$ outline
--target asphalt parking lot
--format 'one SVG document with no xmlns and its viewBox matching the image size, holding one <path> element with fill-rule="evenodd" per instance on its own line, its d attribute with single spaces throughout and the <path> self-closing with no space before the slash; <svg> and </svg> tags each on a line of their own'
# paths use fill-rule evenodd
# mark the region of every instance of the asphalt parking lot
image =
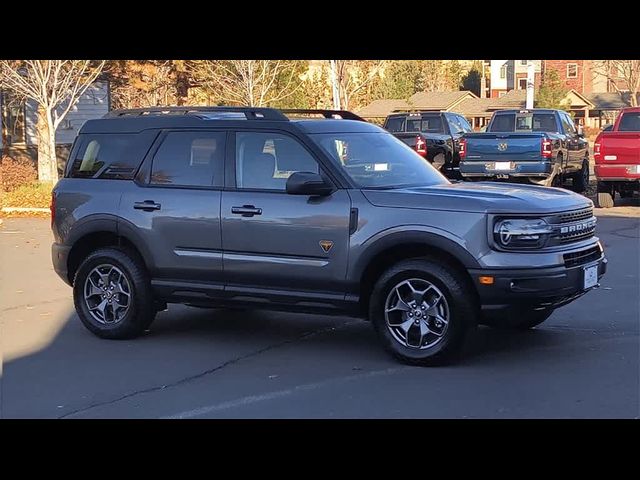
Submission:
<svg viewBox="0 0 640 480">
<path fill-rule="evenodd" d="M 174 305 L 159 315 L 148 334 L 131 342 L 98 340 L 85 329 L 74 314 L 70 288 L 55 276 L 51 264 L 49 219 L 6 219 L 0 230 L 0 309 L 3 362 L 1 415 L 5 418 L 386 418 L 640 418 L 640 206 L 636 203 L 599 213 L 598 233 L 603 241 L 609 260 L 609 269 L 600 289 L 557 311 L 543 326 L 529 332 L 513 333 L 479 327 L 468 343 L 466 357 L 459 364 L 437 368 L 408 367 L 397 363 L 380 348 L 369 323 L 349 318 L 277 313 L 207 310 Z"/>
</svg>

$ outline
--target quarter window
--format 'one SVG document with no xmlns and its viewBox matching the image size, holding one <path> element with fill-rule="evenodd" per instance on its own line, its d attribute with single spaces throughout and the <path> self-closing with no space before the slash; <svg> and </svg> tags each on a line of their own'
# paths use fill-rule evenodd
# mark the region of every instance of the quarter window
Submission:
<svg viewBox="0 0 640 480">
<path fill-rule="evenodd" d="M 319 173 L 319 165 L 311 155 L 298 141 L 287 135 L 275 133 L 239 132 L 236 135 L 236 184 L 238 189 L 252 189 L 285 191 L 288 177 L 293 173 L 299 171 Z"/>
<path fill-rule="evenodd" d="M 203 187 L 222 186 L 222 178 L 226 132 L 169 132 L 154 156 L 151 177 L 151 184 L 160 185 L 169 185 L 191 187 Z"/>
<path fill-rule="evenodd" d="M 152 142 L 156 134 L 151 132 L 140 134 L 100 134 L 82 135 L 78 136 L 79 147 L 73 158 L 68 171 L 70 177 L 77 178 L 124 179 L 132 179 L 142 159 Z"/>
</svg>

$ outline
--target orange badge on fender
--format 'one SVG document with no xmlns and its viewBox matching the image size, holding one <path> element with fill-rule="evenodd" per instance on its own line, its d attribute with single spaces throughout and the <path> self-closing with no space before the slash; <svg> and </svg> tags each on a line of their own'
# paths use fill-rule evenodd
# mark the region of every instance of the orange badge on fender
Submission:
<svg viewBox="0 0 640 480">
<path fill-rule="evenodd" d="M 333 244 L 333 242 L 328 240 L 321 240 L 319 243 L 321 247 L 325 253 L 328 253 L 331 248 L 332 248 Z"/>
</svg>

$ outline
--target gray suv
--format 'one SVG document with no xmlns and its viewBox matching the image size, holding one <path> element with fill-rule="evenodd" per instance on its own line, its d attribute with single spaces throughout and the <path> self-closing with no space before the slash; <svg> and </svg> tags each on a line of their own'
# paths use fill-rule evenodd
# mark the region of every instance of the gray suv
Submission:
<svg viewBox="0 0 640 480">
<path fill-rule="evenodd" d="M 60 277 L 72 287 L 76 310 L 83 324 L 97 336 L 114 340 L 140 335 L 169 302 L 203 307 L 266 308 L 290 311 L 361 316 L 371 321 L 385 348 L 404 362 L 423 365 L 447 362 L 459 353 L 466 335 L 477 323 L 517 329 L 536 327 L 554 311 L 598 286 L 607 263 L 595 230 L 592 201 L 559 188 L 489 183 L 452 183 L 409 147 L 388 132 L 347 112 L 319 111 L 324 118 L 299 118 L 290 113 L 266 108 L 197 107 L 115 111 L 100 119 L 86 121 L 75 141 L 63 176 L 54 189 L 52 201 L 53 265 Z"/>
</svg>

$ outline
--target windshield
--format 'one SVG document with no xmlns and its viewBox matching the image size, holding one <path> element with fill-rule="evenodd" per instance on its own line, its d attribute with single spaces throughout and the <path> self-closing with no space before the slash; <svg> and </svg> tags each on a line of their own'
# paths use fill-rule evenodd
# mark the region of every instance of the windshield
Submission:
<svg viewBox="0 0 640 480">
<path fill-rule="evenodd" d="M 315 134 L 309 135 L 348 175 L 360 188 L 374 188 L 385 189 L 415 186 L 425 186 L 449 183 L 447 179 L 411 148 L 390 134 L 381 132 L 376 133 L 339 133 Z"/>
</svg>

